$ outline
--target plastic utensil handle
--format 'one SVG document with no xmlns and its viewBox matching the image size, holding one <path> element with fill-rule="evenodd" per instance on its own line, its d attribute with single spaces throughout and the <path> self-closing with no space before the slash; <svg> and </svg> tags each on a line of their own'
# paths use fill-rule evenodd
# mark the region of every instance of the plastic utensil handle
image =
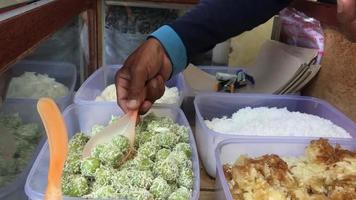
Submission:
<svg viewBox="0 0 356 200">
<path fill-rule="evenodd" d="M 129 114 L 128 112 L 130 119 L 130 120 L 134 128 L 133 127 L 133 132 L 131 133 L 129 137 L 130 143 L 131 148 L 135 147 L 134 146 L 136 135 L 135 127 L 136 125 L 138 113 L 138 110 L 133 110 L 135 111 L 129 111 Z"/>
<path fill-rule="evenodd" d="M 47 134 L 50 153 L 50 159 L 48 175 L 48 182 L 45 199 L 50 200 L 57 200 L 62 199 L 61 186 L 61 180 L 62 172 L 66 158 L 68 150 L 68 139 L 66 127 L 64 121 L 60 112 L 56 104 L 52 99 L 46 98 L 42 98 L 38 100 L 37 109 L 39 113 L 41 118 Z"/>
</svg>

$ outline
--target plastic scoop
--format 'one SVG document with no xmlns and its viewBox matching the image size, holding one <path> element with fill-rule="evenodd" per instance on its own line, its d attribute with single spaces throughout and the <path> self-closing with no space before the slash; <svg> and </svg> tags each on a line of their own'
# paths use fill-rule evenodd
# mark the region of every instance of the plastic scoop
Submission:
<svg viewBox="0 0 356 200">
<path fill-rule="evenodd" d="M 138 112 L 139 111 L 131 111 L 126 114 L 122 117 L 110 124 L 101 131 L 91 138 L 86 144 L 83 151 L 82 157 L 85 158 L 90 156 L 91 152 L 96 146 L 100 144 L 104 144 L 109 142 L 112 141 L 115 136 L 120 135 L 126 136 L 129 139 L 130 143 L 130 147 L 132 151 L 134 145 L 135 139 L 135 129 Z"/>
<path fill-rule="evenodd" d="M 16 151 L 16 142 L 15 137 L 8 128 L 4 127 L 0 127 L 0 155 L 6 160 L 10 160 L 14 155 Z"/>
<path fill-rule="evenodd" d="M 61 184 L 61 180 L 62 172 L 67 155 L 68 149 L 68 137 L 66 127 L 64 121 L 60 112 L 56 104 L 52 99 L 46 98 L 42 98 L 38 100 L 37 109 L 41 118 L 47 134 L 50 153 L 50 158 L 48 176 L 48 182 L 45 197 L 46 200 L 62 200 Z"/>
</svg>

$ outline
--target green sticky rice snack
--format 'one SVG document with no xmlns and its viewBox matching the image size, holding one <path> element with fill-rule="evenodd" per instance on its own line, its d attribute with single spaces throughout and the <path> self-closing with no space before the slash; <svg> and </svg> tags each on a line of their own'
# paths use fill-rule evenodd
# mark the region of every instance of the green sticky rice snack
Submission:
<svg viewBox="0 0 356 200">
<path fill-rule="evenodd" d="M 128 151 L 130 146 L 130 142 L 128 138 L 122 135 L 118 135 L 114 137 L 112 141 L 113 146 L 123 153 L 124 154 Z"/>
<path fill-rule="evenodd" d="M 152 142 L 148 142 L 140 146 L 140 148 L 138 150 L 137 155 L 142 157 L 146 157 L 152 160 L 154 160 L 155 156 L 156 155 L 158 150 L 159 150 L 159 146 L 156 144 Z"/>
<path fill-rule="evenodd" d="M 174 151 L 179 152 L 184 152 L 188 159 L 189 157 L 189 160 L 192 156 L 192 151 L 190 145 L 187 143 L 179 143 L 174 147 Z"/>
<path fill-rule="evenodd" d="M 194 180 L 194 175 L 192 169 L 192 150 L 189 143 L 189 133 L 187 128 L 174 123 L 174 121 L 166 117 L 158 117 L 152 114 L 148 114 L 139 124 L 136 128 L 136 137 L 135 148 L 131 152 L 130 145 L 130 141 L 125 136 L 121 135 L 115 136 L 110 142 L 96 146 L 92 151 L 88 158 L 83 159 L 81 155 L 84 147 L 90 138 L 82 133 L 75 134 L 70 143 L 70 149 L 65 166 L 62 178 L 62 183 L 68 184 L 62 187 L 68 196 L 77 197 L 103 199 L 116 199 L 121 198 L 131 200 L 150 200 L 183 199 L 190 198 Z M 100 131 L 105 127 L 99 126 L 93 126 L 92 132 Z M 130 157 L 126 160 L 126 155 L 130 150 Z"/>
<path fill-rule="evenodd" d="M 102 165 L 97 169 L 96 170 L 94 174 L 95 183 L 96 183 L 101 186 L 108 185 L 110 185 L 112 182 L 112 178 L 116 172 L 116 170 L 111 167 L 106 166 Z"/>
<path fill-rule="evenodd" d="M 110 185 L 107 185 L 99 187 L 90 193 L 90 194 L 83 196 L 84 198 L 99 199 L 105 199 L 120 198 L 120 194 L 116 192 L 116 191 L 113 186 Z"/>
<path fill-rule="evenodd" d="M 88 157 L 81 161 L 81 164 L 80 169 L 83 176 L 92 177 L 93 177 L 96 171 L 100 166 L 100 160 L 96 158 L 92 157 Z"/>
<path fill-rule="evenodd" d="M 157 152 L 155 160 L 157 162 L 158 162 L 165 160 L 170 154 L 172 152 L 168 149 L 165 148 L 161 149 Z"/>
<path fill-rule="evenodd" d="M 184 187 L 190 189 L 194 188 L 193 187 L 194 179 L 193 172 L 191 168 L 183 168 L 185 169 L 181 169 L 180 174 L 178 178 L 177 183 L 180 185 L 178 186 Z"/>
<path fill-rule="evenodd" d="M 62 190 L 64 195 L 75 197 L 80 197 L 85 195 L 89 193 L 90 190 L 89 185 L 89 181 L 84 177 L 80 175 L 68 175 L 63 177 L 62 178 Z"/>
<path fill-rule="evenodd" d="M 169 196 L 168 200 L 189 200 L 191 196 L 191 192 L 186 188 L 185 187 L 181 187 L 175 191 Z"/>
<path fill-rule="evenodd" d="M 69 154 L 79 154 L 81 155 L 85 145 L 89 140 L 89 137 L 87 136 L 83 133 L 76 133 L 72 138 L 69 143 Z"/>
<path fill-rule="evenodd" d="M 160 133 L 153 136 L 151 140 L 153 142 L 160 146 L 160 147 L 165 148 L 171 149 L 175 147 L 175 146 L 179 141 L 179 135 L 178 137 L 175 133 L 169 132 L 167 133 Z"/>
<path fill-rule="evenodd" d="M 176 181 L 179 175 L 179 166 L 178 162 L 174 159 L 168 159 L 167 157 L 167 159 L 155 165 L 155 173 L 163 178 L 167 181 L 169 182 L 173 182 Z"/>
<path fill-rule="evenodd" d="M 80 174 L 81 160 L 81 156 L 79 154 L 73 153 L 74 154 L 69 154 L 65 163 L 63 171 L 70 174 Z"/>
<path fill-rule="evenodd" d="M 140 188 L 133 188 L 127 192 L 125 196 L 126 196 L 128 200 L 154 200 L 154 198 L 152 194 L 148 191 L 146 189 Z"/>
<path fill-rule="evenodd" d="M 149 191 L 150 191 L 151 194 L 153 194 L 155 199 L 160 200 L 164 200 L 168 198 L 171 193 L 171 188 L 169 184 L 168 184 L 166 180 L 165 181 L 162 177 L 158 177 L 154 179 Z"/>
</svg>

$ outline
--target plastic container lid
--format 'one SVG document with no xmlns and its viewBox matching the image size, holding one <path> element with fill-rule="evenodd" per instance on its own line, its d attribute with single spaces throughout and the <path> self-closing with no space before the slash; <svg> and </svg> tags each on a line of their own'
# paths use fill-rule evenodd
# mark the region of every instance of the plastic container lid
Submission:
<svg viewBox="0 0 356 200">
<path fill-rule="evenodd" d="M 278 155 L 282 157 L 295 157 L 304 155 L 305 146 L 306 147 L 309 145 L 310 141 L 309 139 L 302 140 L 260 139 L 238 139 L 228 139 L 224 140 L 218 144 L 215 150 L 215 157 L 217 166 L 216 183 L 218 191 L 217 192 L 217 199 L 224 199 L 233 200 L 232 196 L 230 192 L 228 184 L 223 171 L 223 164 L 231 164 L 235 162 L 241 155 L 246 155 L 250 157 L 256 157 L 261 156 L 267 154 L 274 154 Z M 340 144 L 344 148 L 355 151 L 356 149 L 356 140 L 333 140 L 328 141 L 332 144 Z"/>
<path fill-rule="evenodd" d="M 210 120 L 213 118 L 220 118 L 224 116 L 230 116 L 240 108 L 248 107 L 259 107 L 263 106 L 268 107 L 276 107 L 281 108 L 285 107 L 290 111 L 298 111 L 304 113 L 312 114 L 329 120 L 335 124 L 343 128 L 350 133 L 353 138 L 356 138 L 356 124 L 331 105 L 323 101 L 316 98 L 299 96 L 283 95 L 251 94 L 239 94 L 217 93 L 202 93 L 197 95 L 194 102 L 196 117 L 195 123 L 196 125 L 196 130 L 195 134 L 200 157 L 205 168 L 210 176 L 214 177 L 216 168 L 214 154 L 213 150 L 221 140 L 231 138 L 253 138 L 260 139 L 271 138 L 280 139 L 287 138 L 291 140 L 307 138 L 303 137 L 299 137 L 255 136 L 251 132 L 251 136 L 242 136 L 237 133 L 236 135 L 219 133 L 212 130 L 207 127 L 204 120 Z"/>
<path fill-rule="evenodd" d="M 80 132 L 88 133 L 93 125 L 100 124 L 105 125 L 110 120 L 112 115 L 122 115 L 122 111 L 117 107 L 116 103 L 108 103 L 104 104 L 86 104 L 78 105 L 78 104 L 69 106 L 63 113 L 69 136 L 70 139 L 75 133 Z M 25 191 L 30 200 L 42 200 L 44 197 L 44 193 L 46 188 L 49 162 L 49 153 L 48 144 L 46 143 L 39 154 L 28 176 L 25 187 Z M 190 139 L 190 143 L 192 150 L 193 171 L 194 171 L 195 178 L 193 187 L 192 200 L 196 200 L 199 198 L 200 186 L 200 175 L 199 160 L 193 135 L 188 122 L 183 113 L 179 108 L 171 107 L 157 107 L 150 110 L 158 116 L 165 116 L 169 117 L 179 124 L 189 128 Z M 83 198 L 76 198 L 64 197 L 63 199 L 85 199 Z"/>
<path fill-rule="evenodd" d="M 77 77 L 76 71 L 76 67 L 69 63 L 54 62 L 32 61 L 21 61 L 11 66 L 13 77 L 21 76 L 25 72 L 35 72 L 43 74 L 47 74 L 51 78 L 55 78 L 56 81 L 62 83 L 68 88 L 69 92 L 67 96 L 59 97 L 54 99 L 56 103 L 57 103 L 61 110 L 63 110 L 72 103 L 72 100 Z M 28 98 L 7 98 L 6 100 L 10 102 L 17 102 L 24 101 L 31 102 L 36 105 L 38 99 Z"/>
<path fill-rule="evenodd" d="M 116 72 L 122 67 L 114 64 L 109 66 L 103 67 L 94 72 L 82 85 L 79 89 L 75 95 L 74 100 L 75 104 L 97 103 L 113 103 L 104 101 L 96 102 L 95 99 L 97 96 L 101 95 L 101 92 L 109 85 L 114 83 L 115 79 Z M 178 74 L 170 79 L 170 80 L 166 82 L 166 86 L 171 87 L 177 87 L 179 92 L 179 100 L 175 106 L 180 107 L 181 104 L 186 93 L 186 88 L 183 76 L 182 74 Z M 157 105 L 174 106 L 167 104 L 155 104 Z"/>
<path fill-rule="evenodd" d="M 43 145 L 45 140 L 45 136 L 43 136 L 39 141 L 36 148 L 33 153 L 32 157 L 29 159 L 27 164 L 20 174 L 17 175 L 16 178 L 4 186 L 0 188 L 0 200 L 15 200 L 26 199 L 26 195 L 24 192 L 24 187 L 27 176 L 37 156 Z M 0 109 L 0 113 L 5 115 L 18 113 L 21 119 L 24 124 L 29 123 L 34 123 L 38 124 L 42 133 L 44 133 L 44 129 L 38 114 L 37 114 L 35 105 L 29 102 L 23 101 L 21 102 L 6 102 L 2 105 Z"/>
</svg>

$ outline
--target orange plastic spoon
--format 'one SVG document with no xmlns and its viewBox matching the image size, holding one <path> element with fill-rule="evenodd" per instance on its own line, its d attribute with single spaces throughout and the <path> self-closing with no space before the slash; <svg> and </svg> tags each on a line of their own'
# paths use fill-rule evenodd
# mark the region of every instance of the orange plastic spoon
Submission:
<svg viewBox="0 0 356 200">
<path fill-rule="evenodd" d="M 48 175 L 48 182 L 45 197 L 46 200 L 62 200 L 61 184 L 61 180 L 62 172 L 67 155 L 68 149 L 68 137 L 66 128 L 64 120 L 62 117 L 61 113 L 56 104 L 52 99 L 46 98 L 42 98 L 38 100 L 37 109 L 39 113 L 41 118 L 47 134 L 50 153 L 50 159 Z"/>
<path fill-rule="evenodd" d="M 89 140 L 86 144 L 83 151 L 82 156 L 84 158 L 89 157 L 91 153 L 91 152 L 97 145 L 107 143 L 111 141 L 116 135 L 123 135 L 125 136 L 129 139 L 131 148 L 132 150 L 135 142 L 135 129 L 138 112 L 139 111 L 131 111 L 126 114 L 122 117 L 117 120 L 106 127 L 100 132 L 98 133 Z M 130 153 L 129 151 L 128 154 Z"/>
</svg>

